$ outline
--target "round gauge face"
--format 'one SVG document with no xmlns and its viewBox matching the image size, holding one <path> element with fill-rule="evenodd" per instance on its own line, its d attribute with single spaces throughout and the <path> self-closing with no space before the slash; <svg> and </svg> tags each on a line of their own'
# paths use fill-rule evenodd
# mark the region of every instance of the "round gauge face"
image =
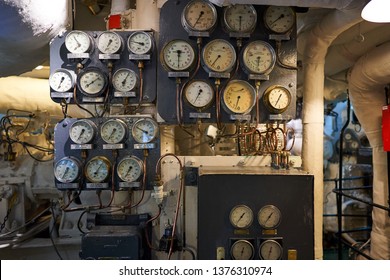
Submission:
<svg viewBox="0 0 390 280">
<path fill-rule="evenodd" d="M 267 28 L 271 31 L 275 33 L 282 34 L 289 32 L 293 27 L 295 23 L 295 14 L 292 8 L 287 6 L 269 6 L 266 10 L 264 14 L 264 21 Z"/>
<path fill-rule="evenodd" d="M 248 72 L 257 74 L 270 73 L 275 65 L 276 58 L 275 51 L 269 43 L 263 41 L 257 40 L 259 41 L 254 41 L 250 43 L 244 48 L 242 58 L 244 66 Z"/>
<path fill-rule="evenodd" d="M 184 92 L 184 96 L 186 101 L 193 107 L 200 110 L 209 107 L 213 101 L 214 97 L 214 91 L 210 84 L 208 82 L 200 80 L 193 80 L 185 87 Z"/>
<path fill-rule="evenodd" d="M 237 205 L 231 210 L 229 218 L 232 225 L 236 228 L 241 229 L 245 229 L 249 227 L 252 224 L 253 220 L 253 212 L 248 206 L 244 205 Z"/>
<path fill-rule="evenodd" d="M 74 74 L 68 70 L 64 69 L 57 69 L 50 75 L 49 82 L 51 89 L 57 92 L 67 92 L 72 90 L 74 86 L 75 82 Z"/>
<path fill-rule="evenodd" d="M 152 36 L 148 33 L 142 31 L 139 31 L 132 33 L 128 39 L 128 47 L 129 51 L 133 53 L 138 55 L 147 54 L 151 52 L 153 47 L 153 43 Z"/>
<path fill-rule="evenodd" d="M 106 143 L 111 144 L 116 144 L 122 142 L 126 137 L 126 125 L 122 120 L 116 119 L 110 119 L 103 123 L 101 127 L 100 132 L 101 137 Z"/>
<path fill-rule="evenodd" d="M 117 53 L 121 50 L 122 44 L 122 40 L 121 36 L 114 32 L 110 31 L 104 31 L 99 35 L 98 40 L 98 48 L 101 53 L 108 54 L 112 54 Z"/>
<path fill-rule="evenodd" d="M 78 77 L 78 81 L 77 85 L 78 85 L 80 91 L 84 94 L 90 96 L 97 96 L 103 93 L 107 86 L 107 78 L 105 74 L 100 70 L 97 68 L 88 68 L 81 72 Z"/>
<path fill-rule="evenodd" d="M 108 159 L 104 157 L 100 156 L 96 156 L 86 163 L 85 168 L 85 175 L 88 181 L 93 183 L 97 183 L 104 182 L 109 177 L 110 171 L 110 163 Z"/>
<path fill-rule="evenodd" d="M 117 174 L 120 179 L 125 182 L 132 182 L 136 181 L 140 178 L 143 173 L 143 164 L 141 160 L 134 156 L 130 156 L 123 158 L 118 164 L 117 170 Z"/>
<path fill-rule="evenodd" d="M 192 67 L 195 61 L 195 53 L 193 47 L 187 42 L 183 40 L 175 40 L 168 42 L 164 47 L 162 51 L 161 58 L 163 65 L 169 71 L 183 71 L 187 70 Z"/>
<path fill-rule="evenodd" d="M 158 126 L 156 122 L 152 119 L 148 118 L 143 118 L 135 122 L 132 128 L 132 135 L 136 142 L 141 143 L 148 143 L 155 139 L 157 135 L 158 131 Z"/>
<path fill-rule="evenodd" d="M 80 164 L 77 160 L 77 159 L 70 157 L 64 157 L 55 163 L 54 170 L 54 175 L 57 180 L 62 183 L 71 183 L 75 181 L 79 178 L 80 172 Z"/>
<path fill-rule="evenodd" d="M 281 220 L 281 213 L 280 211 L 276 206 L 272 205 L 266 205 L 259 210 L 258 215 L 258 221 L 261 226 L 265 229 L 273 229 L 277 227 L 280 224 Z"/>
<path fill-rule="evenodd" d="M 217 13 L 215 7 L 210 3 L 206 1 L 202 0 L 193 0 L 188 3 L 184 9 L 181 18 L 183 27 L 188 31 L 192 31 L 203 32 L 211 31 L 215 26 L 217 22 Z"/>
<path fill-rule="evenodd" d="M 260 259 L 267 260 L 281 260 L 283 251 L 282 247 L 277 241 L 273 240 L 267 240 L 262 243 L 261 244 L 259 248 L 259 253 Z"/>
<path fill-rule="evenodd" d="M 278 113 L 276 114 L 282 113 L 287 110 L 287 109 L 291 102 L 291 94 L 287 88 L 280 86 L 276 85 L 278 86 L 272 86 L 267 89 L 264 94 L 263 99 L 264 102 L 269 111 L 273 113 Z"/>
<path fill-rule="evenodd" d="M 227 6 L 224 10 L 224 23 L 226 27 L 229 32 L 252 33 L 256 26 L 257 18 L 257 13 L 253 5 L 245 4 L 238 4 L 234 5 Z"/>
<path fill-rule="evenodd" d="M 87 33 L 77 30 L 75 30 L 68 33 L 65 38 L 65 45 L 67 49 L 69 52 L 77 54 L 82 53 L 86 53 L 90 51 L 91 49 L 92 41 L 90 37 Z"/>
<path fill-rule="evenodd" d="M 78 120 L 73 123 L 70 128 L 69 132 L 69 136 L 74 143 L 79 144 L 86 144 L 91 142 L 95 135 L 96 128 L 95 124 L 91 121 L 86 119 L 82 120 Z"/>
<path fill-rule="evenodd" d="M 252 244 L 249 241 L 245 240 L 239 240 L 235 242 L 234 242 L 232 246 L 230 251 L 232 259 L 237 260 L 248 260 L 253 259 L 254 255 L 254 248 Z"/>
<path fill-rule="evenodd" d="M 116 91 L 121 92 L 129 92 L 135 89 L 138 84 L 138 77 L 136 73 L 133 70 L 125 68 L 121 68 L 116 71 L 113 75 L 112 79 L 112 83 Z"/>
<path fill-rule="evenodd" d="M 222 100 L 226 110 L 230 113 L 237 114 L 248 114 L 255 104 L 256 98 L 256 92 L 254 88 L 248 82 L 241 80 L 234 80 L 229 82 L 225 88 L 223 92 Z"/>
<path fill-rule="evenodd" d="M 233 68 L 236 62 L 236 53 L 234 47 L 228 41 L 221 39 L 215 39 L 206 44 L 202 52 L 202 57 L 204 65 L 207 71 L 212 72 L 230 72 Z"/>
</svg>

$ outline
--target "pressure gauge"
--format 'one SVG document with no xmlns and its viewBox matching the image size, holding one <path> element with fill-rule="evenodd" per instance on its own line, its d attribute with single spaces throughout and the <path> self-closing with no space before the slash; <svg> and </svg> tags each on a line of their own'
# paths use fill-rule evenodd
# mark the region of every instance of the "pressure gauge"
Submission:
<svg viewBox="0 0 390 280">
<path fill-rule="evenodd" d="M 106 75 L 103 71 L 98 68 L 92 67 L 84 69 L 82 72 L 80 72 L 78 76 L 77 85 L 80 91 L 85 95 L 93 97 L 101 95 L 105 90 L 107 86 L 108 82 L 108 79 Z"/>
<path fill-rule="evenodd" d="M 245 47 L 242 53 L 242 58 L 243 64 L 245 68 L 249 73 L 262 74 L 266 73 L 267 74 L 271 72 L 274 67 L 276 59 L 275 51 L 270 44 L 264 41 L 258 40 L 250 43 Z"/>
<path fill-rule="evenodd" d="M 291 102 L 291 95 L 290 91 L 286 88 L 282 86 L 278 85 L 274 85 L 266 89 L 266 90 L 263 97 L 263 101 L 266 106 L 271 113 L 275 113 L 278 114 L 282 113 L 287 110 L 287 109 Z"/>
<path fill-rule="evenodd" d="M 184 96 L 186 101 L 193 107 L 199 110 L 204 109 L 210 106 L 212 103 L 214 99 L 214 91 L 212 87 L 208 82 L 201 80 L 191 80 L 186 86 L 184 90 Z"/>
<path fill-rule="evenodd" d="M 54 168 L 54 175 L 57 180 L 62 183 L 70 183 L 74 182 L 79 178 L 80 174 L 81 166 L 79 161 L 75 158 L 71 157 L 64 157 L 55 163 Z"/>
<path fill-rule="evenodd" d="M 110 174 L 111 164 L 109 160 L 105 157 L 101 156 L 96 156 L 91 159 L 86 163 L 85 168 L 85 176 L 89 182 L 96 183 L 100 183 L 106 181 Z"/>
<path fill-rule="evenodd" d="M 229 218 L 232 225 L 236 228 L 241 229 L 245 229 L 249 227 L 252 224 L 253 220 L 253 212 L 248 206 L 244 205 L 236 205 L 236 206 L 232 208 Z"/>
<path fill-rule="evenodd" d="M 136 73 L 133 70 L 125 68 L 120 68 L 122 69 L 119 69 L 113 74 L 112 79 L 112 83 L 116 91 L 121 92 L 129 92 L 133 90 L 137 87 L 138 83 L 138 77 Z"/>
<path fill-rule="evenodd" d="M 134 156 L 127 156 L 122 159 L 118 164 L 117 170 L 117 174 L 120 179 L 125 182 L 132 182 L 136 181 L 140 178 L 144 171 L 143 170 L 143 162 L 138 158 Z"/>
<path fill-rule="evenodd" d="M 256 27 L 257 17 L 257 13 L 253 5 L 245 4 L 237 4 L 235 5 L 231 5 L 224 8 L 224 25 L 228 32 L 248 33 L 252 33 Z"/>
<path fill-rule="evenodd" d="M 254 255 L 254 246 L 249 241 L 245 240 L 239 240 L 235 242 L 234 242 L 231 248 L 230 252 L 232 259 L 237 260 L 249 260 L 253 259 Z"/>
<path fill-rule="evenodd" d="M 69 130 L 69 136 L 74 143 L 79 144 L 86 144 L 91 142 L 95 135 L 96 131 L 96 125 L 91 121 L 87 119 L 82 119 L 80 120 L 76 120 L 71 126 Z"/>
<path fill-rule="evenodd" d="M 223 103 L 222 103 L 227 112 L 231 114 L 245 114 L 249 113 L 255 104 L 256 100 L 256 92 L 254 88 L 247 82 L 243 80 L 231 80 L 226 86 L 222 94 L 222 99 Z"/>
<path fill-rule="evenodd" d="M 215 39 L 206 44 L 202 52 L 202 56 L 203 64 L 206 69 L 206 71 L 211 72 L 230 72 L 233 68 L 236 62 L 236 52 L 232 44 L 227 41 L 223 39 Z"/>
<path fill-rule="evenodd" d="M 186 71 L 194 65 L 195 59 L 195 52 L 192 46 L 188 42 L 183 40 L 177 39 L 178 40 L 173 40 L 167 43 L 163 48 L 161 54 L 161 62 L 164 67 L 169 71 Z"/>
<path fill-rule="evenodd" d="M 279 209 L 276 206 L 272 205 L 266 205 L 261 208 L 258 213 L 258 221 L 261 226 L 265 229 L 273 229 L 277 227 L 280 224 L 281 220 L 281 213 Z"/>
<path fill-rule="evenodd" d="M 293 27 L 295 23 L 295 13 L 291 7 L 285 6 L 270 6 L 265 10 L 264 17 L 265 26 L 271 31 L 278 34 L 284 34 L 290 31 Z"/>
<path fill-rule="evenodd" d="M 122 39 L 120 35 L 114 32 L 110 31 L 104 31 L 99 35 L 98 40 L 98 45 L 97 45 L 100 52 L 104 54 L 113 54 L 117 53 L 121 50 L 122 46 Z"/>
<path fill-rule="evenodd" d="M 259 255 L 260 259 L 267 260 L 280 260 L 282 257 L 283 250 L 281 245 L 276 241 L 271 239 L 262 242 L 259 248 Z"/>
<path fill-rule="evenodd" d="M 156 122 L 153 119 L 149 118 L 142 118 L 135 122 L 132 128 L 132 135 L 136 142 L 144 144 L 144 143 L 148 143 L 154 140 L 156 137 L 158 133 L 158 126 Z"/>
<path fill-rule="evenodd" d="M 126 125 L 122 120 L 118 119 L 110 119 L 108 120 L 102 124 L 100 131 L 101 138 L 107 143 L 110 144 L 117 144 L 123 141 L 126 137 Z"/>
<path fill-rule="evenodd" d="M 86 53 L 87 53 L 91 50 L 92 42 L 91 38 L 90 37 L 86 32 L 77 30 L 73 30 L 66 35 L 65 40 L 65 45 L 68 51 L 75 54 Z"/>
<path fill-rule="evenodd" d="M 216 9 L 213 4 L 203 0 L 191 0 L 185 7 L 182 13 L 181 20 L 182 24 L 184 28 L 187 32 L 211 32 L 216 25 L 217 21 L 217 14 Z"/>
<path fill-rule="evenodd" d="M 49 80 L 49 84 L 52 90 L 56 91 L 57 92 L 67 92 L 72 91 L 75 84 L 75 74 L 67 69 L 64 69 L 60 68 L 62 69 L 57 69 L 50 75 Z"/>
<path fill-rule="evenodd" d="M 141 31 L 136 31 L 129 36 L 128 41 L 128 50 L 134 54 L 139 55 L 147 54 L 151 52 L 153 48 L 153 40 L 151 34 Z"/>
</svg>

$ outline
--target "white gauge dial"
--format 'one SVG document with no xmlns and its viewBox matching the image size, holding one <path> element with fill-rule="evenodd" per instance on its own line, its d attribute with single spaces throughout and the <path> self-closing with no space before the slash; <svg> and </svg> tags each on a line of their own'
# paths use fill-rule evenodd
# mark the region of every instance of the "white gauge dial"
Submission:
<svg viewBox="0 0 390 280">
<path fill-rule="evenodd" d="M 260 259 L 267 260 L 278 260 L 282 258 L 282 255 L 283 251 L 282 247 L 277 241 L 273 240 L 269 239 L 271 240 L 266 240 L 262 242 L 259 248 L 259 253 Z"/>
<path fill-rule="evenodd" d="M 270 112 L 278 114 L 282 113 L 287 110 L 287 109 L 291 102 L 291 94 L 288 89 L 282 86 L 276 85 L 268 88 L 265 92 L 263 98 L 264 103 Z"/>
<path fill-rule="evenodd" d="M 295 23 L 295 14 L 292 8 L 287 6 L 269 6 L 266 10 L 264 14 L 264 21 L 267 28 L 271 31 L 280 34 L 286 33 L 292 29 Z"/>
<path fill-rule="evenodd" d="M 112 54 L 117 53 L 121 50 L 122 46 L 122 39 L 120 35 L 114 32 L 110 31 L 104 31 L 99 35 L 98 40 L 98 48 L 101 53 L 108 54 Z"/>
<path fill-rule="evenodd" d="M 75 181 L 79 178 L 80 172 L 80 163 L 76 158 L 68 157 L 64 157 L 55 163 L 54 169 L 54 173 L 55 177 L 59 182 L 64 183 L 71 183 Z"/>
<path fill-rule="evenodd" d="M 281 220 L 281 213 L 280 211 L 276 206 L 272 205 L 266 205 L 259 210 L 258 215 L 258 221 L 261 226 L 265 229 L 273 229 L 277 227 L 280 224 Z"/>
<path fill-rule="evenodd" d="M 138 77 L 137 75 L 133 70 L 125 68 L 121 68 L 116 71 L 113 75 L 112 79 L 112 83 L 116 91 L 121 92 L 129 92 L 133 90 L 137 87 L 138 83 Z"/>
<path fill-rule="evenodd" d="M 211 31 L 215 26 L 217 22 L 217 13 L 215 7 L 210 3 L 206 1 L 202 0 L 193 0 L 188 3 L 184 9 L 181 18 L 183 27 L 188 31 L 203 32 Z"/>
<path fill-rule="evenodd" d="M 135 54 L 140 55 L 147 54 L 151 52 L 153 47 L 153 41 L 152 37 L 149 33 L 141 31 L 137 31 L 137 32 L 132 33 L 128 39 L 128 47 L 129 51 Z"/>
<path fill-rule="evenodd" d="M 257 13 L 253 5 L 245 4 L 237 4 L 235 5 L 231 5 L 224 8 L 224 23 L 226 28 L 229 32 L 250 33 L 255 29 L 257 20 Z"/>
<path fill-rule="evenodd" d="M 79 144 L 86 144 L 91 142 L 94 137 L 96 132 L 96 128 L 95 124 L 91 121 L 87 119 L 81 119 L 83 120 L 78 120 L 73 123 L 70 128 L 69 132 L 69 136 L 74 143 Z"/>
<path fill-rule="evenodd" d="M 68 33 L 65 38 L 65 45 L 68 51 L 75 54 L 86 53 L 90 51 L 92 45 L 92 41 L 89 35 L 85 32 L 77 30 L 75 30 Z"/>
<path fill-rule="evenodd" d="M 230 213 L 230 214 L 229 218 L 232 225 L 236 228 L 241 229 L 245 229 L 247 228 L 252 224 L 253 220 L 253 212 L 248 206 L 244 205 L 238 205 L 234 207 L 233 207 Z"/>
<path fill-rule="evenodd" d="M 104 72 L 97 68 L 92 68 L 92 67 L 86 69 L 79 74 L 77 84 L 80 91 L 84 94 L 90 96 L 97 96 L 103 93 L 107 86 L 108 81 L 106 76 Z"/>
<path fill-rule="evenodd" d="M 193 47 L 187 42 L 183 40 L 173 40 L 164 46 L 161 55 L 161 61 L 164 67 L 169 71 L 183 71 L 187 70 L 192 67 L 195 61 L 195 53 Z"/>
<path fill-rule="evenodd" d="M 202 109 L 206 108 L 210 106 L 214 98 L 214 91 L 210 84 L 208 82 L 200 80 L 193 80 L 185 87 L 184 92 L 184 96 L 186 101 L 192 106 L 197 109 Z"/>
<path fill-rule="evenodd" d="M 245 114 L 249 113 L 255 104 L 256 100 L 256 92 L 254 88 L 248 82 L 241 80 L 234 80 L 229 82 L 225 88 L 223 92 L 222 100 L 224 107 L 228 113 L 237 114 Z"/>
<path fill-rule="evenodd" d="M 136 142 L 141 143 L 148 143 L 152 141 L 156 138 L 158 131 L 158 126 L 156 122 L 153 119 L 149 118 L 143 118 L 135 122 L 132 128 L 132 135 Z"/>
<path fill-rule="evenodd" d="M 101 127 L 100 132 L 101 137 L 106 143 L 111 144 L 116 144 L 122 142 L 126 137 L 126 125 L 122 120 L 118 119 L 110 119 L 103 123 Z"/>
<path fill-rule="evenodd" d="M 144 171 L 143 170 L 143 162 L 138 158 L 134 156 L 128 156 L 124 158 L 118 163 L 117 172 L 117 174 L 120 179 L 125 182 L 132 182 L 136 181 L 140 178 Z"/>
<path fill-rule="evenodd" d="M 214 39 L 205 45 L 204 50 L 203 48 L 202 55 L 203 63 L 207 71 L 216 72 L 230 72 L 233 68 L 236 62 L 236 52 L 232 44 L 225 40 L 221 39 Z"/>
<path fill-rule="evenodd" d="M 75 77 L 74 73 L 66 69 L 57 69 L 50 75 L 49 82 L 51 89 L 57 92 L 67 92 L 72 91 L 75 83 Z"/>
<path fill-rule="evenodd" d="M 85 166 L 85 176 L 89 182 L 96 183 L 98 183 L 106 181 L 110 174 L 111 165 L 109 160 L 105 157 L 101 156 L 96 156 L 87 162 Z"/>
<path fill-rule="evenodd" d="M 232 259 L 237 260 L 248 260 L 253 259 L 254 255 L 254 247 L 249 241 L 245 240 L 239 240 L 235 242 L 234 242 L 232 246 L 230 251 Z"/>
<path fill-rule="evenodd" d="M 276 58 L 275 51 L 269 43 L 263 41 L 257 40 L 250 43 L 244 48 L 242 57 L 243 59 L 243 64 L 250 74 L 251 73 L 260 74 L 267 73 L 267 74 L 271 72 L 275 64 Z"/>
</svg>

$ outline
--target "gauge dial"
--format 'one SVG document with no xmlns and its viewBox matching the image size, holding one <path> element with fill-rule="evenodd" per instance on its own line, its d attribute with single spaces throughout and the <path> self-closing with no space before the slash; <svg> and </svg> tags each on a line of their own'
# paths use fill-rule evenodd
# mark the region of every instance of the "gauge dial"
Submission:
<svg viewBox="0 0 390 280">
<path fill-rule="evenodd" d="M 287 109 L 291 102 L 291 94 L 288 89 L 284 87 L 279 85 L 275 85 L 268 88 L 266 90 L 263 97 L 263 101 L 266 106 L 270 112 L 278 114 L 282 113 L 287 110 Z"/>
<path fill-rule="evenodd" d="M 96 128 L 95 124 L 91 121 L 87 119 L 82 119 L 74 122 L 71 126 L 69 132 L 69 136 L 74 143 L 79 144 L 86 144 L 91 142 L 94 137 L 96 132 Z"/>
<path fill-rule="evenodd" d="M 87 68 L 79 74 L 77 82 L 78 87 L 81 92 L 86 95 L 91 96 L 97 96 L 103 93 L 107 87 L 108 81 L 106 74 L 99 69 L 98 68 L 90 67 L 91 68 Z"/>
<path fill-rule="evenodd" d="M 265 229 L 273 229 L 277 227 L 280 224 L 281 220 L 281 213 L 280 211 L 276 206 L 272 205 L 266 205 L 259 210 L 258 215 L 258 221 L 261 226 Z"/>
<path fill-rule="evenodd" d="M 133 33 L 132 33 L 128 39 L 128 47 L 129 51 L 135 54 L 140 55 L 147 54 L 151 52 L 153 48 L 153 41 L 152 37 L 149 33 L 141 31 L 137 31 Z"/>
<path fill-rule="evenodd" d="M 236 228 L 241 229 L 245 229 L 249 227 L 252 224 L 253 220 L 253 212 L 248 206 L 244 205 L 237 205 L 231 210 L 229 218 L 232 225 Z"/>
<path fill-rule="evenodd" d="M 241 80 L 234 80 L 229 82 L 225 88 L 222 98 L 223 104 L 228 113 L 237 114 L 245 114 L 249 113 L 255 104 L 256 100 L 256 92 L 254 88 L 248 82 Z"/>
<path fill-rule="evenodd" d="M 112 79 L 112 83 L 116 91 L 121 92 L 129 92 L 135 89 L 138 84 L 138 77 L 136 73 L 133 70 L 125 68 L 121 68 L 116 71 L 113 75 Z"/>
<path fill-rule="evenodd" d="M 68 51 L 75 54 L 86 53 L 90 51 L 92 45 L 92 41 L 89 35 L 85 32 L 77 30 L 73 30 L 66 35 L 65 40 L 65 45 Z"/>
<path fill-rule="evenodd" d="M 280 34 L 286 33 L 292 29 L 295 23 L 295 14 L 292 8 L 287 6 L 269 6 L 266 10 L 264 14 L 264 18 L 265 26 L 271 31 Z"/>
<path fill-rule="evenodd" d="M 282 255 L 283 251 L 282 247 L 277 241 L 273 240 L 269 239 L 271 240 L 266 240 L 262 242 L 259 248 L 259 253 L 260 259 L 267 260 L 278 260 L 282 258 Z"/>
<path fill-rule="evenodd" d="M 109 160 L 105 157 L 101 156 L 96 156 L 91 159 L 86 163 L 85 168 L 85 175 L 88 181 L 94 183 L 98 183 L 106 181 L 110 174 L 111 165 Z"/>
<path fill-rule="evenodd" d="M 215 39 L 206 44 L 202 52 L 202 57 L 204 66 L 208 72 L 230 72 L 233 68 L 236 62 L 236 52 L 232 44 L 225 40 L 221 39 Z"/>
<path fill-rule="evenodd" d="M 106 143 L 111 144 L 116 144 L 122 142 L 126 137 L 126 125 L 122 120 L 118 119 L 110 119 L 103 123 L 100 130 L 101 139 L 102 138 Z"/>
<path fill-rule="evenodd" d="M 257 18 L 257 13 L 253 5 L 245 4 L 237 4 L 235 5 L 231 5 L 224 8 L 224 24 L 226 28 L 229 32 L 252 33 L 256 26 Z"/>
<path fill-rule="evenodd" d="M 247 71 L 250 73 L 260 74 L 267 73 L 267 74 L 271 72 L 275 64 L 276 58 L 275 51 L 269 43 L 262 41 L 258 40 L 250 43 L 244 48 L 242 56 L 243 64 Z"/>
<path fill-rule="evenodd" d="M 136 142 L 141 143 L 148 143 L 155 139 L 157 135 L 158 131 L 158 126 L 156 122 L 153 119 L 149 118 L 142 118 L 135 122 L 132 128 L 132 135 Z"/>
<path fill-rule="evenodd" d="M 80 163 L 76 158 L 70 157 L 64 157 L 55 163 L 54 170 L 54 175 L 57 180 L 62 183 L 71 183 L 75 181 L 79 178 L 81 168 L 80 167 Z"/>
<path fill-rule="evenodd" d="M 99 35 L 98 40 L 98 48 L 101 53 L 108 54 L 112 54 L 117 53 L 121 50 L 122 46 L 122 40 L 121 36 L 114 32 L 110 31 L 104 31 Z"/>
<path fill-rule="evenodd" d="M 187 70 L 192 67 L 195 61 L 195 53 L 193 47 L 187 42 L 183 40 L 173 40 L 167 43 L 162 50 L 161 55 L 161 61 L 164 67 L 169 71 L 183 71 Z"/>
<path fill-rule="evenodd" d="M 57 69 L 50 75 L 49 82 L 51 89 L 57 92 L 67 92 L 72 90 L 74 86 L 75 82 L 75 78 L 73 73 L 66 69 Z"/>
<path fill-rule="evenodd" d="M 184 92 L 184 96 L 186 101 L 192 106 L 197 109 L 202 109 L 206 108 L 210 106 L 214 98 L 214 91 L 210 84 L 208 82 L 201 80 L 193 80 L 185 87 Z"/>
<path fill-rule="evenodd" d="M 232 246 L 230 251 L 232 259 L 237 260 L 248 260 L 253 259 L 254 255 L 254 248 L 252 244 L 249 241 L 245 240 L 239 240 L 235 242 L 234 242 Z"/>
<path fill-rule="evenodd" d="M 118 177 L 123 181 L 128 182 L 132 182 L 136 181 L 140 178 L 143 173 L 143 162 L 138 158 L 134 156 L 129 156 L 125 157 L 118 163 L 117 172 Z"/>
<path fill-rule="evenodd" d="M 185 7 L 183 11 L 181 19 L 183 27 L 188 31 L 203 32 L 212 31 L 215 26 L 217 22 L 217 13 L 214 5 L 206 1 L 202 0 L 193 0 L 188 3 Z"/>
</svg>

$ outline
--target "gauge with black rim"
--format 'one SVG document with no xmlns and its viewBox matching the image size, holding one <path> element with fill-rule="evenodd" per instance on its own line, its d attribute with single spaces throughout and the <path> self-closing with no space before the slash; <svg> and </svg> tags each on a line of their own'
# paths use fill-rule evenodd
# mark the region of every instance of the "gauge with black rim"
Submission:
<svg viewBox="0 0 390 280">
<path fill-rule="evenodd" d="M 226 111 L 231 114 L 245 114 L 249 113 L 255 104 L 256 100 L 256 92 L 253 86 L 247 82 L 243 80 L 231 80 L 226 86 L 222 94 L 222 103 Z"/>
<path fill-rule="evenodd" d="M 119 161 L 117 168 L 117 174 L 120 179 L 125 182 L 134 182 L 139 180 L 144 171 L 143 170 L 143 162 L 138 157 L 132 156 L 127 156 L 125 157 Z"/>
<path fill-rule="evenodd" d="M 242 53 L 242 60 L 246 71 L 250 73 L 259 74 L 267 74 L 271 72 L 275 65 L 276 59 L 275 51 L 272 46 L 268 43 L 260 40 L 252 41 L 252 42 L 245 46 Z"/>
<path fill-rule="evenodd" d="M 83 70 L 78 74 L 77 85 L 79 90 L 84 94 L 91 97 L 95 97 L 101 95 L 105 90 L 108 84 L 108 80 L 107 75 L 100 69 L 95 67 L 91 67 Z"/>
<path fill-rule="evenodd" d="M 138 83 L 139 79 L 137 74 L 133 70 L 126 68 L 120 68 L 122 69 L 119 69 L 113 74 L 112 79 L 112 84 L 116 91 L 121 92 L 129 92 L 134 90 L 138 85 Z"/>
<path fill-rule="evenodd" d="M 127 131 L 125 122 L 119 119 L 109 119 L 102 124 L 100 128 L 100 135 L 103 140 L 104 141 L 109 144 L 116 144 L 120 143 L 124 141 L 126 137 Z"/>
<path fill-rule="evenodd" d="M 211 72 L 216 72 L 220 73 L 225 72 L 230 72 L 233 68 L 236 62 L 236 51 L 231 43 L 223 39 L 214 39 L 205 45 L 202 51 L 202 61 L 206 71 Z"/>
<path fill-rule="evenodd" d="M 90 52 L 90 51 L 92 47 L 92 40 L 91 38 L 86 32 L 78 30 L 73 30 L 68 33 L 65 38 L 65 45 L 68 51 L 75 54 L 86 53 Z"/>
<path fill-rule="evenodd" d="M 285 112 L 289 106 L 291 102 L 291 95 L 290 91 L 286 88 L 282 86 L 278 85 L 275 85 L 268 88 L 267 88 L 263 96 L 263 101 L 268 110 L 272 113 L 279 114 Z"/>
<path fill-rule="evenodd" d="M 131 53 L 138 55 L 148 54 L 152 52 L 153 46 L 153 39 L 151 34 L 143 31 L 136 31 L 129 36 L 128 41 L 128 48 Z"/>
<path fill-rule="evenodd" d="M 193 0 L 188 3 L 183 10 L 181 18 L 182 25 L 187 32 L 211 32 L 215 28 L 217 21 L 217 13 L 216 9 L 213 4 L 203 0 Z"/>
<path fill-rule="evenodd" d="M 206 109 L 206 108 L 210 107 L 214 99 L 214 90 L 211 85 L 207 82 L 203 80 L 191 80 L 186 86 L 184 90 L 184 97 L 187 103 L 194 108 L 198 110 Z"/>
<path fill-rule="evenodd" d="M 71 126 L 69 130 L 69 136 L 72 141 L 77 144 L 87 144 L 91 142 L 94 138 L 96 134 L 96 125 L 91 120 L 85 119 L 79 119 L 81 120 L 76 120 Z"/>
<path fill-rule="evenodd" d="M 255 253 L 254 246 L 247 240 L 241 239 L 243 240 L 238 240 L 233 243 L 231 247 L 230 252 L 232 259 L 237 260 L 249 260 L 253 259 Z"/>
<path fill-rule="evenodd" d="M 96 156 L 91 159 L 86 163 L 85 168 L 85 176 L 88 181 L 94 183 L 100 183 L 106 181 L 110 175 L 111 165 L 110 161 L 105 157 L 103 156 Z"/>
<path fill-rule="evenodd" d="M 190 43 L 184 40 L 179 39 L 175 39 L 167 43 L 163 48 L 161 52 L 161 62 L 164 68 L 169 71 L 185 71 L 190 69 L 194 65 L 195 59 L 195 52 L 193 48 Z"/>
<path fill-rule="evenodd" d="M 151 142 L 152 141 L 157 137 L 158 131 L 158 125 L 153 119 L 149 118 L 144 118 L 137 120 L 134 124 L 132 128 L 132 135 L 135 141 L 142 144 Z"/>
<path fill-rule="evenodd" d="M 264 22 L 266 27 L 272 32 L 279 34 L 284 34 L 288 32 L 293 29 L 295 22 L 295 14 L 294 10 L 290 7 L 286 6 L 270 6 L 265 10 L 264 17 Z"/>
<path fill-rule="evenodd" d="M 259 255 L 260 259 L 265 260 L 278 260 L 282 259 L 283 249 L 280 243 L 274 240 L 271 239 L 263 241 L 260 245 L 259 250 Z"/>
<path fill-rule="evenodd" d="M 63 157 L 63 158 L 56 162 L 54 166 L 54 175 L 57 180 L 62 183 L 72 183 L 76 181 L 79 177 L 81 172 L 81 166 L 79 160 L 73 157 Z"/>
<path fill-rule="evenodd" d="M 50 75 L 49 80 L 49 84 L 52 90 L 63 93 L 64 92 L 68 92 L 73 90 L 75 83 L 75 76 L 74 72 L 72 72 L 66 69 L 60 68 L 61 69 L 57 69 Z"/>
<path fill-rule="evenodd" d="M 110 31 L 105 31 L 100 34 L 98 38 L 98 42 L 97 46 L 100 52 L 104 54 L 112 54 L 119 53 L 121 50 L 123 45 L 122 38 L 118 33 Z"/>
<path fill-rule="evenodd" d="M 225 27 L 228 32 L 247 33 L 252 33 L 256 27 L 257 19 L 257 13 L 253 5 L 247 4 L 234 4 L 236 5 L 231 5 L 224 8 L 224 16 L 223 18 Z"/>
</svg>

